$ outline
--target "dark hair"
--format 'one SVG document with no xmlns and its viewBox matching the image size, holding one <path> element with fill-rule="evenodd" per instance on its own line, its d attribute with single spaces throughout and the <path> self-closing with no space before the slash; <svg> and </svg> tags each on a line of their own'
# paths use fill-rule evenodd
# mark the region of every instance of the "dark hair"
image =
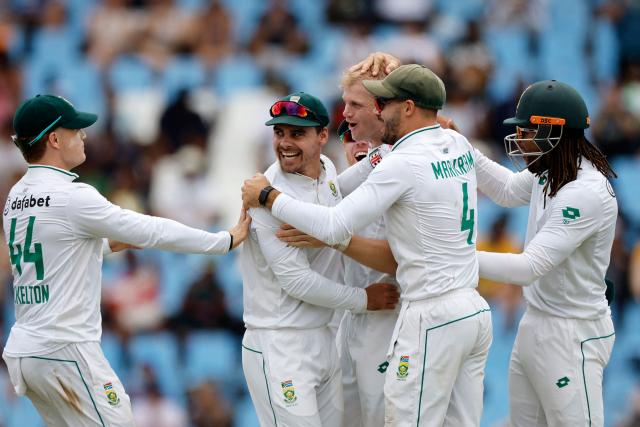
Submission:
<svg viewBox="0 0 640 427">
<path fill-rule="evenodd" d="M 20 137 L 14 136 L 13 140 L 16 145 L 20 150 L 27 163 L 33 163 L 38 161 L 44 156 L 46 149 L 49 136 L 53 131 L 48 132 L 36 141 L 31 145 L 28 144 L 32 141 L 33 137 Z"/>
<path fill-rule="evenodd" d="M 568 129 L 567 127 L 564 131 L 561 139 L 556 147 L 546 155 L 544 161 L 548 169 L 547 179 L 548 179 L 544 188 L 544 193 L 550 197 L 554 197 L 563 186 L 575 180 L 583 158 L 591 162 L 598 171 L 608 178 L 616 178 L 617 176 L 603 153 L 594 145 L 589 142 L 584 135 L 584 130 L 580 129 Z"/>
</svg>

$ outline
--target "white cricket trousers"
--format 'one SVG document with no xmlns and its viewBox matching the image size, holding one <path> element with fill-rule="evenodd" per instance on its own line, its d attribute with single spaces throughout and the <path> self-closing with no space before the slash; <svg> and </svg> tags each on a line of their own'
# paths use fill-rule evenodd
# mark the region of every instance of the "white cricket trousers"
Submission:
<svg viewBox="0 0 640 427">
<path fill-rule="evenodd" d="M 346 312 L 340 324 L 337 345 L 341 363 L 344 400 L 343 427 L 384 427 L 384 383 L 388 365 L 387 352 L 398 316 L 398 311 L 385 310 L 366 313 L 356 313 Z"/>
<path fill-rule="evenodd" d="M 615 339 L 614 329 L 610 314 L 596 320 L 572 319 L 556 317 L 528 306 L 519 326 L 510 362 L 509 377 L 510 407 L 510 420 L 513 427 L 580 426 L 600 427 L 604 424 L 602 388 L 603 371 L 609 360 Z"/>
<path fill-rule="evenodd" d="M 242 344 L 242 359 L 243 369 L 253 404 L 262 427 L 342 427 L 343 399 L 340 367 L 334 337 L 328 326 L 314 329 L 248 329 L 245 333 Z"/>
<path fill-rule="evenodd" d="M 397 334 L 385 380 L 385 426 L 396 427 L 450 426 L 455 427 L 479 426 L 483 403 L 483 384 L 485 364 L 492 339 L 492 325 L 489 305 L 475 290 L 468 288 L 449 292 L 436 298 L 404 303 L 396 326 Z"/>
<path fill-rule="evenodd" d="M 125 392 L 123 386 L 103 354 L 99 342 L 82 342 L 68 345 L 57 351 L 48 354 L 15 358 L 3 355 L 8 368 L 11 381 L 17 394 L 27 396 L 49 427 L 84 426 L 128 427 L 135 426 L 129 397 Z"/>
</svg>

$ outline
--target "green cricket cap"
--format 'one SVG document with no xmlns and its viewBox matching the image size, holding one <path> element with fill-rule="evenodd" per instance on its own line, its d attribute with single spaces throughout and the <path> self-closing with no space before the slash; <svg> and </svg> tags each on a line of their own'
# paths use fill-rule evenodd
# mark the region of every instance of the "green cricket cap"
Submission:
<svg viewBox="0 0 640 427">
<path fill-rule="evenodd" d="M 304 127 L 314 127 L 319 126 L 326 127 L 329 123 L 329 116 L 327 110 L 321 101 L 313 95 L 303 92 L 295 92 L 279 99 L 272 106 L 270 110 L 272 118 L 264 124 L 268 126 L 279 124 L 285 124 Z M 280 101 L 285 101 L 292 102 L 304 107 L 307 111 L 306 117 L 301 117 L 294 112 L 285 108 L 280 109 L 279 114 L 274 114 L 274 108 Z"/>
<path fill-rule="evenodd" d="M 422 65 L 415 64 L 401 65 L 382 80 L 364 80 L 363 84 L 366 89 L 376 97 L 391 99 L 409 99 L 414 101 L 417 106 L 427 109 L 434 109 L 438 110 L 442 109 L 446 99 L 446 93 L 444 84 L 440 78 L 428 68 Z"/>
<path fill-rule="evenodd" d="M 13 127 L 17 137 L 34 137 L 30 145 L 34 143 L 47 132 L 56 128 L 61 127 L 69 129 L 80 129 L 88 127 L 97 121 L 97 115 L 89 113 L 77 111 L 71 103 L 62 97 L 54 95 L 36 95 L 36 96 L 23 102 L 16 111 L 13 120 Z"/>
</svg>

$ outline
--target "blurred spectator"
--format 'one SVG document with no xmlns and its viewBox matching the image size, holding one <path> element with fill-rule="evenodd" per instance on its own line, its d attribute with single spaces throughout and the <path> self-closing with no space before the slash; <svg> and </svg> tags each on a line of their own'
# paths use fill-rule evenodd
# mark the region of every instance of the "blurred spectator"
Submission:
<svg viewBox="0 0 640 427">
<path fill-rule="evenodd" d="M 217 209 L 222 202 L 219 197 L 215 187 L 207 179 L 207 167 L 205 153 L 199 145 L 186 145 L 173 155 L 162 158 L 155 166 L 152 173 L 150 193 L 150 205 L 153 212 L 157 215 L 173 219 L 193 227 L 208 228 L 216 221 Z"/>
<path fill-rule="evenodd" d="M 428 16 L 432 9 L 434 2 L 433 0 L 375 0 L 374 3 L 376 11 L 381 20 L 398 23 L 410 21 L 425 20 Z"/>
<path fill-rule="evenodd" d="M 196 52 L 207 66 L 215 66 L 223 57 L 232 52 L 233 46 L 233 22 L 230 15 L 219 0 L 213 0 L 203 13 L 198 16 L 198 24 L 197 22 L 198 33 L 196 41 Z"/>
<path fill-rule="evenodd" d="M 372 24 L 375 16 L 374 12 L 370 7 L 370 0 L 330 0 L 327 9 L 327 17 L 330 22 L 346 24 L 351 25 L 351 24 L 364 23 Z"/>
<path fill-rule="evenodd" d="M 618 307 L 624 307 L 631 297 L 629 283 L 629 253 L 626 247 L 625 236 L 627 230 L 627 226 L 622 216 L 619 215 L 616 224 L 616 230 L 611 252 L 610 262 L 606 277 L 614 283 L 615 289 L 615 300 Z M 622 312 L 614 319 L 618 325 L 622 324 L 624 317 L 624 312 Z"/>
<path fill-rule="evenodd" d="M 485 279 L 480 279 L 478 285 L 478 292 L 489 301 L 498 302 L 505 313 L 505 324 L 501 326 L 507 330 L 514 328 L 517 323 L 516 314 L 522 299 L 522 291 L 521 286 L 501 284 Z M 488 236 L 478 239 L 477 250 L 482 251 L 505 253 L 520 253 L 521 249 L 515 242 L 515 239 L 509 235 L 507 229 L 509 218 L 508 213 L 504 213 L 496 219 L 491 228 Z"/>
<path fill-rule="evenodd" d="M 260 21 L 249 43 L 249 50 L 256 58 L 259 64 L 269 69 L 276 69 L 295 57 L 306 54 L 310 46 L 306 35 L 294 16 L 288 9 L 286 0 L 271 0 L 269 6 Z"/>
<path fill-rule="evenodd" d="M 163 136 L 167 138 L 170 152 L 173 153 L 185 145 L 194 145 L 203 148 L 206 146 L 206 139 L 209 132 L 209 128 L 200 115 L 195 112 L 189 105 L 189 92 L 182 90 L 178 95 L 175 101 L 169 105 L 162 115 L 160 122 L 160 128 Z"/>
<path fill-rule="evenodd" d="M 367 21 L 348 23 L 345 28 L 346 33 L 344 42 L 340 44 L 337 54 L 337 68 L 342 72 L 358 61 L 366 58 L 369 54 L 377 49 L 376 44 L 372 36 L 373 24 Z"/>
<path fill-rule="evenodd" d="M 172 324 L 180 331 L 185 331 L 201 329 L 225 329 L 235 333 L 241 336 L 244 331 L 244 326 L 242 322 L 233 318 L 228 311 L 224 291 L 220 283 L 213 263 L 209 263 L 200 277 L 196 279 L 190 287 L 183 302 L 182 308 L 177 316 L 172 320 Z"/>
<path fill-rule="evenodd" d="M 426 20 L 419 20 L 415 19 L 402 24 L 399 31 L 393 33 L 385 39 L 380 49 L 397 57 L 404 63 L 417 63 L 422 64 L 430 68 L 438 75 L 442 75 L 444 70 L 444 60 L 438 43 L 426 32 Z"/>
<path fill-rule="evenodd" d="M 631 253 L 629 267 L 629 286 L 631 295 L 635 301 L 635 302 L 640 304 L 640 241 L 637 241 Z"/>
<path fill-rule="evenodd" d="M 148 21 L 147 34 L 147 44 L 149 49 L 156 50 L 167 56 L 186 47 L 193 48 L 199 35 L 198 19 L 191 10 L 178 6 L 174 0 L 154 0 L 148 2 L 147 17 Z"/>
<path fill-rule="evenodd" d="M 186 427 L 188 424 L 188 417 L 185 409 L 181 406 L 163 396 L 156 381 L 152 381 L 145 385 L 144 395 L 136 397 L 133 403 L 133 407 L 134 417 L 137 427 Z"/>
<path fill-rule="evenodd" d="M 636 427 L 640 426 L 640 387 L 637 387 L 633 392 L 629 400 L 630 402 L 630 409 L 629 413 L 625 416 L 622 422 L 618 423 L 615 427 Z"/>
<path fill-rule="evenodd" d="M 90 49 L 90 54 L 101 67 L 105 67 L 110 64 L 112 60 L 129 46 L 141 38 L 145 27 L 145 17 L 142 11 L 131 8 L 131 0 L 105 0 L 98 3 L 88 23 L 88 38 Z"/>
<path fill-rule="evenodd" d="M 203 382 L 198 386 L 188 391 L 188 412 L 190 416 L 190 421 L 194 427 L 231 427 L 233 424 L 233 415 L 229 400 L 234 397 L 220 394 L 217 386 L 210 382 Z"/>
<path fill-rule="evenodd" d="M 125 252 L 124 257 L 125 266 L 119 277 L 115 278 L 113 282 L 103 287 L 103 298 L 104 304 L 112 313 L 120 329 L 129 333 L 154 329 L 160 326 L 164 321 L 159 300 L 159 279 L 156 267 L 149 263 L 141 262 L 141 255 L 134 251 L 130 250 Z"/>
<path fill-rule="evenodd" d="M 493 58 L 490 50 L 481 37 L 479 23 L 476 21 L 469 21 L 466 29 L 466 33 L 463 39 L 454 46 L 448 56 L 450 67 L 453 73 L 454 78 L 462 90 L 474 97 L 483 97 L 493 68 Z"/>
<path fill-rule="evenodd" d="M 632 154 L 636 152 L 640 149 L 640 116 L 634 116 L 625 102 L 621 85 L 616 84 L 610 87 L 603 98 L 602 105 L 598 114 L 594 120 L 592 130 L 595 140 L 604 153 L 609 156 L 613 156 L 625 154 Z"/>
</svg>

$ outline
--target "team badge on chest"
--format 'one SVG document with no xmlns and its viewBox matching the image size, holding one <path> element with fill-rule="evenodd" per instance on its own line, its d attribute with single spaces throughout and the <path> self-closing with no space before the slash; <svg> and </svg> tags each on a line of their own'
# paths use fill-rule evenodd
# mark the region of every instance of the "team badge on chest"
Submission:
<svg viewBox="0 0 640 427">
<path fill-rule="evenodd" d="M 404 379 L 408 376 L 409 364 L 409 356 L 400 356 L 400 362 L 397 371 L 397 378 L 400 379 Z"/>
<path fill-rule="evenodd" d="M 328 185 L 334 198 L 336 198 L 338 197 L 338 193 L 337 188 L 333 181 L 329 181 Z"/>
<path fill-rule="evenodd" d="M 292 380 L 286 380 L 282 382 L 281 381 L 281 385 L 285 403 L 288 404 L 292 404 L 297 401 L 297 397 L 295 394 L 295 389 L 293 385 Z"/>
<path fill-rule="evenodd" d="M 120 402 L 120 400 L 115 391 L 111 382 L 107 382 L 109 383 L 104 384 L 104 388 L 105 394 L 108 400 L 108 403 L 112 406 L 117 406 Z"/>
</svg>

